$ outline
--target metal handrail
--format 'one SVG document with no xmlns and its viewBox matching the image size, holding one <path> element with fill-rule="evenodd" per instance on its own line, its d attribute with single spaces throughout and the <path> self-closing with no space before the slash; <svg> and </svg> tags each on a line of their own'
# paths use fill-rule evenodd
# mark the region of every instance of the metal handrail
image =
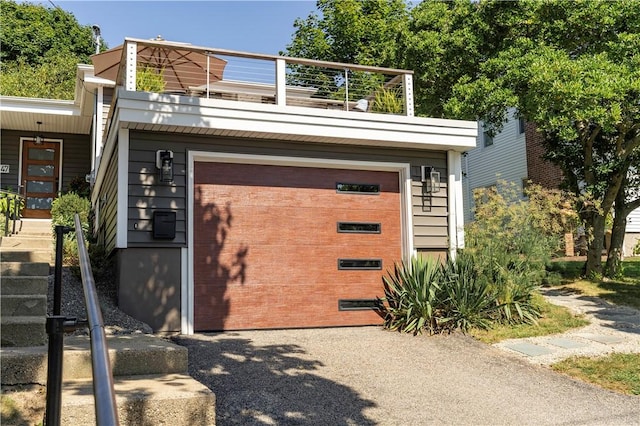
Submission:
<svg viewBox="0 0 640 426">
<path fill-rule="evenodd" d="M 22 203 L 25 197 L 18 193 L 13 192 L 8 190 L 0 190 L 0 198 L 7 198 L 7 209 L 5 212 L 5 227 L 4 236 L 9 236 L 9 220 L 13 221 L 12 222 L 12 227 L 11 234 L 16 234 L 16 221 L 20 219 L 20 214 Z"/>
<path fill-rule="evenodd" d="M 79 216 L 76 214 L 74 218 L 80 268 L 89 329 L 91 352 L 95 412 L 97 425 L 119 425 L 113 379 L 109 358 L 104 324 L 97 293 Z M 47 383 L 47 411 L 45 417 L 45 426 L 60 425 L 60 417 L 62 369 L 62 356 L 63 346 L 62 342 L 64 331 L 75 327 L 76 319 L 55 315 L 60 312 L 60 307 L 56 305 L 60 300 L 61 285 L 54 286 L 54 315 L 47 318 L 47 331 L 49 335 L 49 367 Z M 60 241 L 65 230 L 72 230 L 58 225 L 56 229 L 57 237 Z M 61 260 L 56 252 L 56 264 Z M 49 393 L 53 389 L 51 399 Z"/>
</svg>

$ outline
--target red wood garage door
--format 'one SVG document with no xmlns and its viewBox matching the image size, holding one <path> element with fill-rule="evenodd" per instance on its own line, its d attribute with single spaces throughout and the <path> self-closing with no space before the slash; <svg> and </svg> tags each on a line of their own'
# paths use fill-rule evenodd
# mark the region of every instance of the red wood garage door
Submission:
<svg viewBox="0 0 640 426">
<path fill-rule="evenodd" d="M 379 324 L 382 319 L 372 310 L 339 310 L 339 300 L 355 301 L 383 295 L 381 276 L 401 258 L 401 223 L 399 177 L 398 172 L 386 172 L 223 163 L 196 162 L 194 181 L 194 325 L 196 331 L 217 330 L 335 326 Z M 348 259 L 343 266 L 350 267 L 350 260 L 381 260 L 381 270 L 340 269 L 339 259 Z M 380 233 L 338 232 L 338 223 L 346 223 L 345 228 L 370 231 L 380 225 Z M 370 191 L 379 188 L 379 193 L 362 193 L 336 190 L 336 184 L 355 185 L 340 187 L 345 190 Z"/>
</svg>

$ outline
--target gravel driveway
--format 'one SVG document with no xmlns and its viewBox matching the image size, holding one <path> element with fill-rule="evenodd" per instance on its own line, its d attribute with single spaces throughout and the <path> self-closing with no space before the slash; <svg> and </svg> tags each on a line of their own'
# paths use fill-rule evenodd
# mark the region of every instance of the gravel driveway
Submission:
<svg viewBox="0 0 640 426">
<path fill-rule="evenodd" d="M 176 342 L 189 348 L 189 366 L 191 374 L 214 391 L 217 398 L 217 425 L 436 425 L 445 424 L 468 425 L 640 425 L 640 397 L 621 395 L 564 377 L 544 367 L 533 365 L 499 350 L 458 334 L 443 336 L 414 336 L 385 331 L 377 327 L 230 332 L 176 337 Z"/>
</svg>

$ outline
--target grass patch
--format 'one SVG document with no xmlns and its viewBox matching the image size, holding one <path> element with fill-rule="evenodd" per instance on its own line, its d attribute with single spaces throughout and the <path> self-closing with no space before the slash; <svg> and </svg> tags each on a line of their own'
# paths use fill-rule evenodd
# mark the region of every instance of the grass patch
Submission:
<svg viewBox="0 0 640 426">
<path fill-rule="evenodd" d="M 506 339 L 531 337 L 555 334 L 564 332 L 571 329 L 588 325 L 589 321 L 582 316 L 575 316 L 569 309 L 549 303 L 538 293 L 535 297 L 535 303 L 539 308 L 542 316 L 538 319 L 537 324 L 495 325 L 491 328 L 487 330 L 473 329 L 469 332 L 472 336 L 485 343 L 492 344 Z"/>
<path fill-rule="evenodd" d="M 624 354 L 618 353 L 607 356 L 595 358 L 581 357 L 575 357 L 564 360 L 551 366 L 554 370 L 578 379 L 618 392 L 631 395 L 640 395 L 640 354 Z"/>
<path fill-rule="evenodd" d="M 558 285 L 553 285 L 554 288 L 564 288 L 581 294 L 590 297 L 598 297 L 616 304 L 629 306 L 640 310 L 640 257 L 626 258 L 622 264 L 622 277 L 615 279 L 605 279 L 594 281 L 580 278 L 584 262 L 580 261 L 555 261 L 548 265 L 548 270 L 552 273 L 558 274 L 563 278 Z"/>
<path fill-rule="evenodd" d="M 611 302 L 615 304 L 629 306 L 640 310 L 640 282 L 623 281 L 613 280 L 605 280 L 597 282 L 586 280 L 577 280 L 554 288 L 564 288 L 581 294 L 588 297 L 597 297 Z"/>
</svg>

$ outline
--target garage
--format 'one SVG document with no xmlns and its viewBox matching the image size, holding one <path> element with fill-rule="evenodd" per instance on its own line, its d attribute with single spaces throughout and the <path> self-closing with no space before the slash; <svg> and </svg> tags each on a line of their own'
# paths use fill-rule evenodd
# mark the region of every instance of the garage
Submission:
<svg viewBox="0 0 640 426">
<path fill-rule="evenodd" d="M 399 172 L 323 167 L 316 160 L 308 167 L 273 164 L 248 164 L 221 162 L 195 161 L 193 168 L 193 323 L 195 331 L 363 325 L 380 324 L 382 320 L 371 307 L 376 296 L 382 296 L 381 276 L 402 257 L 402 216 Z"/>
</svg>

